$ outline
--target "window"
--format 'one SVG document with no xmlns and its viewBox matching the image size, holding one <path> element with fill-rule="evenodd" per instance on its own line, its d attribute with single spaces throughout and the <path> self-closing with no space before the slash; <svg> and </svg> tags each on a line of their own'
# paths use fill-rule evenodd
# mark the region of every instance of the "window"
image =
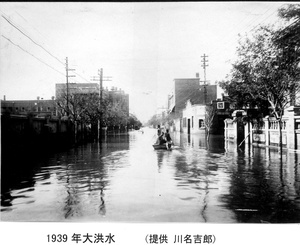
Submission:
<svg viewBox="0 0 300 245">
<path fill-rule="evenodd" d="M 183 118 L 183 127 L 186 127 L 186 118 Z"/>
<path fill-rule="evenodd" d="M 204 120 L 200 119 L 199 120 L 199 128 L 204 128 L 205 127 L 204 122 Z"/>
<path fill-rule="evenodd" d="M 225 107 L 224 102 L 217 102 L 217 109 L 225 109 Z"/>
</svg>

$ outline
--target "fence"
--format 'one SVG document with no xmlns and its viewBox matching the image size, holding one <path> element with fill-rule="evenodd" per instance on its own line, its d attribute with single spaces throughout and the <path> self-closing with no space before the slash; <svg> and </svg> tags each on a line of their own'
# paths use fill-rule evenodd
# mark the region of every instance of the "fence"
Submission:
<svg viewBox="0 0 300 245">
<path fill-rule="evenodd" d="M 235 142 L 239 144 L 243 142 L 250 144 L 264 146 L 279 146 L 280 142 L 280 128 L 279 121 L 272 117 L 266 117 L 259 121 L 255 121 L 249 122 L 243 121 L 242 117 L 233 117 L 233 119 L 227 119 L 223 122 L 225 122 L 224 132 L 225 140 L 231 141 Z M 289 149 L 300 149 L 300 117 L 294 107 L 292 107 L 286 111 L 285 115 L 282 119 L 281 125 L 282 141 L 282 146 Z M 238 130 L 242 127 L 245 130 Z"/>
<path fill-rule="evenodd" d="M 88 136 L 88 129 L 82 125 L 76 125 L 69 120 L 62 120 L 59 118 L 39 117 L 16 115 L 3 115 L 1 118 L 1 146 L 3 154 L 4 155 L 19 153 L 34 152 L 42 152 L 61 147 L 65 147 L 69 146 L 77 141 L 80 141 L 84 139 Z"/>
</svg>

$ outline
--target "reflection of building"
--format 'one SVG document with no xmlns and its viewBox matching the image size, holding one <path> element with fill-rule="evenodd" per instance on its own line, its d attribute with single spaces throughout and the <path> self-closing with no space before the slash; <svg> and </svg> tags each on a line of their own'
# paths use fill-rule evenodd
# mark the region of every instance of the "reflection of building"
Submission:
<svg viewBox="0 0 300 245">
<path fill-rule="evenodd" d="M 5 113 L 17 115 L 26 115 L 30 114 L 43 117 L 48 115 L 55 116 L 56 114 L 56 103 L 53 96 L 51 100 L 44 100 L 39 98 L 38 96 L 36 100 L 1 100 L 1 112 L 2 116 Z"/>
</svg>

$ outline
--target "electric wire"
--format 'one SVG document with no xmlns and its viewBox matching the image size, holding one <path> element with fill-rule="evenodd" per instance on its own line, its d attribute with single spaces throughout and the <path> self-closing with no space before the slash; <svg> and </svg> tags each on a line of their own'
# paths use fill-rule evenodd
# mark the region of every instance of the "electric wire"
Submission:
<svg viewBox="0 0 300 245">
<path fill-rule="evenodd" d="M 52 54 L 46 49 L 41 45 L 39 44 L 35 41 L 28 35 L 25 33 L 13 23 L 12 22 L 12 21 L 7 18 L 3 15 L 1 16 L 12 26 L 16 29 L 22 34 L 26 37 L 36 45 L 41 48 L 51 56 L 57 60 L 59 62 L 64 65 L 64 63 L 55 56 Z"/>
<path fill-rule="evenodd" d="M 51 56 L 57 60 L 57 61 L 63 65 L 66 65 L 62 61 L 50 52 L 45 48 L 30 37 L 28 33 L 27 35 L 24 30 L 20 30 L 25 28 L 22 28 L 16 24 L 11 20 L 9 20 L 9 18 L 3 15 L 6 15 L 1 10 L 3 19 L 4 19 L 12 26 L 16 29 L 23 35 L 26 37 L 32 42 L 36 45 L 41 48 Z M 79 74 L 80 73 L 74 71 L 74 73 L 80 77 L 84 80 L 88 82 L 91 82 L 85 78 Z M 26 19 L 18 13 L 16 13 L 20 16 L 26 21 Z M 28 51 L 24 51 L 31 55 Z M 41 62 L 46 64 L 47 63 L 43 61 Z M 38 31 L 35 27 L 34 29 L 37 31 Z M 49 64 L 47 64 L 50 68 L 51 66 L 48 65 Z M 25 50 L 23 49 L 22 49 L 23 51 Z M 53 66 L 52 68 L 54 69 Z M 77 79 L 76 81 L 78 82 Z"/>
<path fill-rule="evenodd" d="M 8 38 L 3 35 L 0 35 L 12 44 L 20 49 L 26 53 L 30 55 L 45 65 L 57 72 L 64 76 L 66 75 L 61 72 L 57 70 L 50 65 L 45 62 L 31 53 L 20 46 L 21 45 L 16 44 Z"/>
</svg>

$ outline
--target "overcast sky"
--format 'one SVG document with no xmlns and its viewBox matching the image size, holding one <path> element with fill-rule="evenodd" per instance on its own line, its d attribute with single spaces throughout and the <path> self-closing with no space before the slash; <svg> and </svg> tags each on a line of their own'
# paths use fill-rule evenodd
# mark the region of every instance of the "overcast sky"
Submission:
<svg viewBox="0 0 300 245">
<path fill-rule="evenodd" d="M 103 68 L 104 76 L 111 76 L 113 81 L 104 81 L 104 87 L 115 86 L 122 89 L 130 95 L 130 110 L 142 121 L 150 118 L 155 112 L 157 108 L 166 106 L 167 96 L 170 92 L 175 78 L 194 78 L 197 72 L 203 80 L 203 70 L 201 66 L 201 56 L 208 55 L 207 79 L 213 84 L 224 79 L 229 72 L 233 61 L 238 40 L 238 34 L 245 34 L 262 23 L 273 23 L 277 18 L 277 10 L 284 2 L 200 2 L 106 3 L 84 3 L 77 2 L 53 3 L 49 2 L 39 3 L 8 3 L 0 2 L 0 9 L 1 16 L 0 25 L 0 95 L 2 100 L 5 94 L 7 100 L 34 99 L 38 96 L 48 100 L 55 95 L 55 83 L 65 83 L 65 58 L 69 58 L 69 68 L 75 69 L 76 78 L 70 78 L 70 82 L 90 82 L 91 77 L 97 75 L 98 69 Z"/>
</svg>

